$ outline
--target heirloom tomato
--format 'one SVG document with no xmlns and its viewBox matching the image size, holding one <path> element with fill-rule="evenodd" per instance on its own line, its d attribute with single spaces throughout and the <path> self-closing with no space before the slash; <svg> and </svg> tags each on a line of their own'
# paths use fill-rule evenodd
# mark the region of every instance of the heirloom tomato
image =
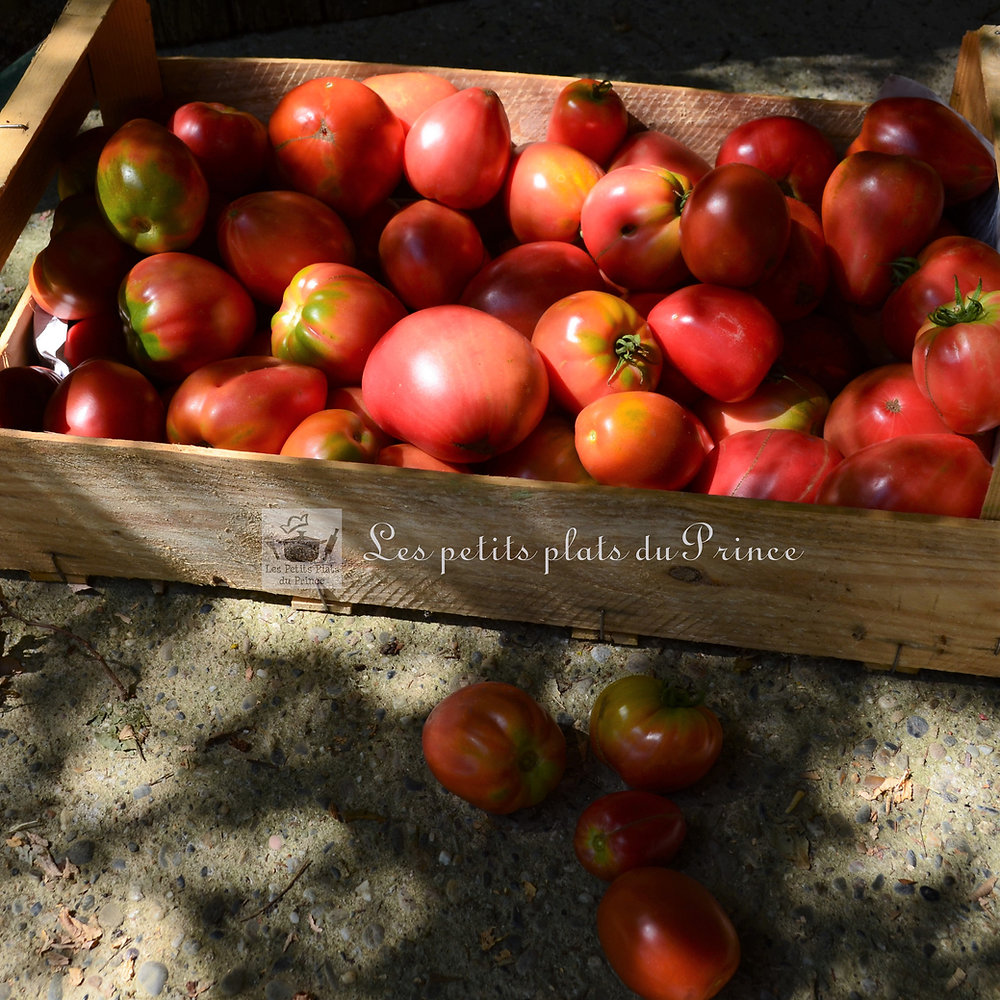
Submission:
<svg viewBox="0 0 1000 1000">
<path fill-rule="evenodd" d="M 562 413 L 550 412 L 544 415 L 538 424 L 521 443 L 482 464 L 478 470 L 486 474 L 552 482 L 593 483 L 593 479 L 585 470 L 576 451 L 573 421 Z"/>
<path fill-rule="evenodd" d="M 781 323 L 784 343 L 778 363 L 789 372 L 800 372 L 812 378 L 821 385 L 831 399 L 854 377 L 866 368 L 869 362 L 863 345 L 858 337 L 846 323 L 822 312 L 812 312 L 798 320 Z"/>
<path fill-rule="evenodd" d="M 16 365 L 0 369 L 0 428 L 36 431 L 42 430 L 45 409 L 61 380 L 52 369 L 39 365 Z"/>
<path fill-rule="evenodd" d="M 405 135 L 422 112 L 441 99 L 457 92 L 458 87 L 449 80 L 436 73 L 426 70 L 400 70 L 377 74 L 363 79 L 364 84 L 377 93 L 401 122 Z"/>
<path fill-rule="evenodd" d="M 402 175 L 403 125 L 378 94 L 360 81 L 336 76 L 324 76 L 305 81 L 285 93 L 270 116 L 268 128 L 278 174 L 290 187 L 320 199 L 345 218 L 358 218 L 394 191 Z"/>
<path fill-rule="evenodd" d="M 469 466 L 445 462 L 435 458 L 416 446 L 406 442 L 395 442 L 381 448 L 376 457 L 376 464 L 394 467 L 408 468 L 421 470 L 460 473 L 469 472 Z"/>
<path fill-rule="evenodd" d="M 83 128 L 72 138 L 65 152 L 58 161 L 56 183 L 58 198 L 63 200 L 73 195 L 83 193 L 94 196 L 97 165 L 103 147 L 114 132 L 114 128 L 106 124 Z"/>
<path fill-rule="evenodd" d="M 127 343 L 120 315 L 116 306 L 113 310 L 109 310 L 69 323 L 67 327 L 65 341 L 62 348 L 62 358 L 71 369 L 91 357 L 109 357 L 126 363 L 130 362 Z"/>
<path fill-rule="evenodd" d="M 566 762 L 566 739 L 551 714 L 524 689 L 501 681 L 482 681 L 465 686 L 449 694 L 433 708 L 422 727 L 422 748 L 427 765 L 436 779 L 449 791 L 489 813 L 504 814 L 538 804 L 550 794 L 562 778 Z"/>
<path fill-rule="evenodd" d="M 281 305 L 271 320 L 271 352 L 275 357 L 316 367 L 323 371 L 331 386 L 346 386 L 360 383 L 365 363 L 374 345 L 393 324 L 408 313 L 394 293 L 366 273 L 347 264 L 315 263 L 304 267 L 295 275 L 285 291 Z"/>
<path fill-rule="evenodd" d="M 402 318 L 383 335 L 369 355 L 362 377 L 362 394 L 375 421 L 396 439 L 408 441 L 442 461 L 462 463 L 483 461 L 516 445 L 536 426 L 547 407 L 549 395 L 544 361 L 526 337 L 499 319 L 467 306 L 452 304 L 417 310 Z"/>
<path fill-rule="evenodd" d="M 193 244 L 202 231 L 209 205 L 209 188 L 204 175 L 194 155 L 185 143 L 165 126 L 146 118 L 136 118 L 127 122 L 114 132 L 103 148 L 97 163 L 95 187 L 100 208 L 108 222 L 122 240 L 143 253 L 185 249 Z"/>
<path fill-rule="evenodd" d="M 403 157 L 405 176 L 417 194 L 457 209 L 468 210 L 485 206 L 501 188 L 511 155 L 510 125 L 501 99 L 494 91 L 479 87 L 467 87 L 432 104 L 414 122 L 406 136 Z"/>
<path fill-rule="evenodd" d="M 690 786 L 705 776 L 719 757 L 723 742 L 723 730 L 717 715 L 696 698 L 654 675 L 630 674 L 611 682 L 599 692 L 590 713 L 589 742 L 596 757 L 615 771 L 629 787 L 665 794 Z"/>
<path fill-rule="evenodd" d="M 216 239 L 220 256 L 227 269 L 236 276 L 255 299 L 269 307 L 277 307 L 293 277 L 305 266 L 318 262 L 354 265 L 356 256 L 354 237 L 344 221 L 334 209 L 310 195 L 290 190 L 267 190 L 247 194 L 230 202 L 221 212 L 216 225 Z"/>
<path fill-rule="evenodd" d="M 678 852 L 686 836 L 686 824 L 681 809 L 673 800 L 650 792 L 628 789 L 603 795 L 589 804 L 578 817 L 573 839 L 574 852 L 581 865 L 590 873 L 607 882 L 630 869 L 642 866 L 668 864 Z"/>
<path fill-rule="evenodd" d="M 256 311 L 250 295 L 231 274 L 205 258 L 181 251 L 167 251 L 145 257 L 132 267 L 120 285 L 118 300 L 129 352 L 136 366 L 159 382 L 178 381 L 202 365 L 239 353 L 249 341 L 256 329 Z"/>
<path fill-rule="evenodd" d="M 729 917 L 714 895 L 701 883 L 681 871 L 665 867 L 633 867 L 610 883 L 597 908 L 597 933 L 608 963 L 627 988 L 645 1000 L 709 1000 L 717 995 L 731 979 L 739 965 L 741 954 L 739 936 Z"/>
<path fill-rule="evenodd" d="M 582 78 L 570 82 L 561 89 L 551 109 L 545 139 L 549 141 L 563 143 L 576 149 L 604 167 L 625 138 L 629 124 L 628 111 L 611 81 Z"/>
<path fill-rule="evenodd" d="M 326 404 L 327 408 L 348 409 L 358 414 L 368 428 L 375 436 L 377 445 L 379 450 L 393 443 L 395 439 L 385 433 L 372 418 L 364 401 L 360 385 L 330 386 L 327 397 Z"/>
<path fill-rule="evenodd" d="M 280 455 L 319 459 L 369 463 L 374 461 L 378 451 L 376 437 L 357 413 L 346 409 L 328 408 L 309 414 L 293 429 L 280 448 Z"/>
<path fill-rule="evenodd" d="M 711 170 L 712 165 L 687 145 L 666 133 L 658 130 L 644 130 L 629 134 L 622 142 L 607 168 L 610 171 L 626 165 L 644 165 L 660 167 L 686 178 L 692 186 Z"/>
<path fill-rule="evenodd" d="M 539 318 L 530 340 L 545 362 L 552 399 L 573 416 L 588 403 L 606 394 L 639 390 L 651 391 L 657 388 L 662 368 L 662 352 L 646 321 L 627 301 L 608 291 L 586 290 L 569 295 L 552 304 Z"/>
</svg>

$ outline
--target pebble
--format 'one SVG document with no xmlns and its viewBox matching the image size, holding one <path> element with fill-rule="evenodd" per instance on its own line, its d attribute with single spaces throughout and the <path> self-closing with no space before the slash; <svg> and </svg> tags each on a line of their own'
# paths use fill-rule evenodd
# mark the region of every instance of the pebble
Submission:
<svg viewBox="0 0 1000 1000">
<path fill-rule="evenodd" d="M 79 867 L 89 864 L 93 858 L 95 850 L 95 846 L 94 841 L 87 839 L 73 841 L 66 850 L 66 858 L 73 864 Z"/>
<path fill-rule="evenodd" d="M 284 980 L 278 979 L 272 979 L 265 985 L 264 996 L 265 1000 L 291 1000 L 293 993 L 292 989 Z"/>
<path fill-rule="evenodd" d="M 909 735 L 916 738 L 920 738 L 927 734 L 929 730 L 929 723 L 922 716 L 914 715 L 908 718 L 906 722 L 906 730 Z"/>
<path fill-rule="evenodd" d="M 150 785 L 146 784 L 142 784 L 134 788 L 132 793 L 133 799 L 137 801 L 150 795 L 152 790 Z"/>
<path fill-rule="evenodd" d="M 63 978 L 61 974 L 56 974 L 49 981 L 46 993 L 46 1000 L 62 1000 L 63 994 Z"/>
<path fill-rule="evenodd" d="M 250 983 L 251 977 L 247 969 L 241 966 L 237 966 L 224 975 L 217 985 L 220 995 L 228 997 L 235 996 L 244 991 Z"/>
<path fill-rule="evenodd" d="M 138 982 L 149 996 L 159 996 L 166 984 L 168 976 L 168 969 L 164 964 L 157 961 L 146 961 L 139 966 L 136 976 Z"/>
</svg>

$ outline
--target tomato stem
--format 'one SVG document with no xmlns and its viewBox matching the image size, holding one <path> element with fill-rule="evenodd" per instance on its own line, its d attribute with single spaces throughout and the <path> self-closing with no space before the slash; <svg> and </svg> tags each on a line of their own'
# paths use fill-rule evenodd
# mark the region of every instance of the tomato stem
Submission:
<svg viewBox="0 0 1000 1000">
<path fill-rule="evenodd" d="M 902 256 L 892 261 L 890 265 L 892 281 L 894 287 L 900 286 L 905 280 L 919 269 L 920 263 L 916 257 L 910 256 Z"/>
<path fill-rule="evenodd" d="M 650 352 L 648 346 L 642 343 L 639 335 L 635 333 L 628 333 L 619 337 L 615 344 L 615 354 L 618 360 L 614 369 L 607 379 L 607 384 L 611 384 L 622 368 L 627 365 L 635 365 L 638 371 L 640 384 L 644 382 L 645 373 L 641 363 L 648 358 Z"/>
<path fill-rule="evenodd" d="M 950 327 L 961 323 L 974 322 L 980 319 L 983 315 L 985 308 L 981 300 L 982 290 L 982 280 L 980 279 L 976 289 L 963 299 L 960 289 L 958 276 L 955 275 L 955 299 L 954 304 L 940 305 L 929 314 L 928 319 L 935 325 L 941 327 Z"/>
</svg>

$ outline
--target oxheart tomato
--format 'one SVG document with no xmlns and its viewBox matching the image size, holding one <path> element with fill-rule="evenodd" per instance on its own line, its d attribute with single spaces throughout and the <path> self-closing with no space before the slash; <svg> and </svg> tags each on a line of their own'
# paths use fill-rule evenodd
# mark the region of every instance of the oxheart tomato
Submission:
<svg viewBox="0 0 1000 1000">
<path fill-rule="evenodd" d="M 489 813 L 505 814 L 538 804 L 552 792 L 563 776 L 566 763 L 566 741 L 563 733 L 549 712 L 524 689 L 501 681 L 482 681 L 457 689 L 435 705 L 422 727 L 422 750 L 431 773 L 447 790 Z"/>
<path fill-rule="evenodd" d="M 501 320 L 465 305 L 449 304 L 418 310 L 400 319 L 381 338 L 370 353 L 362 377 L 362 394 L 375 421 L 391 436 L 412 443 L 442 461 L 462 463 L 483 461 L 519 444 L 538 423 L 549 402 L 548 381 L 543 360 L 527 338 Z"/>
<path fill-rule="evenodd" d="M 0 428 L 36 431 L 42 430 L 45 409 L 61 380 L 52 369 L 39 365 L 18 365 L 0 369 Z"/>
<path fill-rule="evenodd" d="M 628 789 L 603 795 L 589 804 L 578 817 L 573 838 L 574 853 L 586 871 L 608 882 L 631 868 L 649 865 L 666 865 L 676 856 L 686 836 L 686 823 L 680 807 L 671 799 L 650 792 Z"/>
<path fill-rule="evenodd" d="M 487 474 L 551 482 L 594 483 L 593 479 L 585 470 L 576 451 L 573 421 L 564 414 L 553 411 L 545 414 L 535 428 L 520 444 L 484 463 L 476 470 Z"/>
<path fill-rule="evenodd" d="M 378 444 L 374 433 L 368 428 L 360 415 L 348 409 L 327 408 L 308 415 L 292 431 L 282 445 L 278 454 L 307 458 L 369 463 L 374 461 L 378 451 Z"/>
<path fill-rule="evenodd" d="M 459 88 L 445 77 L 428 70 L 400 70 L 376 74 L 364 79 L 364 83 L 378 94 L 400 121 L 406 135 L 419 115 L 436 102 L 457 92 Z"/>
<path fill-rule="evenodd" d="M 692 186 L 712 169 L 712 164 L 685 143 L 660 130 L 650 129 L 631 133 L 624 139 L 607 167 L 608 171 L 630 164 L 657 166 L 687 178 Z"/>
<path fill-rule="evenodd" d="M 589 741 L 596 758 L 609 766 L 632 788 L 659 793 L 667 793 L 688 787 L 703 778 L 715 763 L 722 751 L 723 731 L 717 715 L 700 701 L 655 675 L 634 674 L 621 677 L 606 686 L 599 692 L 590 712 Z"/>
<path fill-rule="evenodd" d="M 826 478 L 817 500 L 821 504 L 915 513 L 974 518 L 980 515 L 993 469 L 977 444 L 969 438 L 954 433 L 902 435 L 871 444 L 844 458 Z"/>
<path fill-rule="evenodd" d="M 740 940 L 730 918 L 713 894 L 701 883 L 681 871 L 665 867 L 651 866 L 632 868 L 610 883 L 597 908 L 597 930 L 602 949 L 612 969 L 626 986 L 644 1000 L 707 1000 L 718 995 L 737 970 L 741 956 Z"/>
<path fill-rule="evenodd" d="M 283 95 L 269 118 L 268 129 L 278 172 L 286 184 L 326 203 L 345 218 L 359 218 L 394 191 L 402 175 L 404 133 L 400 121 L 376 92 L 359 81 L 337 76 L 323 76 L 298 84 Z"/>
<path fill-rule="evenodd" d="M 550 112 L 545 138 L 549 141 L 563 143 L 579 150 L 604 167 L 625 138 L 629 124 L 629 115 L 624 103 L 611 81 L 582 78 L 565 84 L 557 96 Z"/>
<path fill-rule="evenodd" d="M 781 327 L 765 305 L 748 291 L 723 285 L 698 283 L 684 286 L 666 295 L 648 311 L 648 323 L 668 362 L 699 389 L 724 402 L 735 402 L 749 397 L 758 387 L 781 353 L 783 342 Z"/>
</svg>

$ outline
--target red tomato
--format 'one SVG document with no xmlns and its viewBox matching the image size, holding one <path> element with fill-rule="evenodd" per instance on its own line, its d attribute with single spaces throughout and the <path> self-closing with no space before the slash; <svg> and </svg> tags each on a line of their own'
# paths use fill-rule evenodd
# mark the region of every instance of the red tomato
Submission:
<svg viewBox="0 0 1000 1000">
<path fill-rule="evenodd" d="M 52 369 L 39 365 L 0 367 L 0 428 L 35 431 L 42 431 L 45 409 L 61 380 Z"/>
<path fill-rule="evenodd" d="M 621 98 L 610 81 L 582 78 L 566 84 L 558 94 L 551 110 L 545 138 L 549 141 L 562 143 L 577 149 L 602 166 L 606 165 L 625 137 L 629 123 L 628 112 Z"/>
<path fill-rule="evenodd" d="M 537 240 L 556 240 L 571 243 L 578 242 L 582 208 L 587 194 L 604 174 L 603 169 L 586 155 L 565 144 L 541 141 L 527 143 L 516 150 L 512 158 L 503 188 L 504 205 L 510 227 L 519 242 L 525 243 Z"/>
<path fill-rule="evenodd" d="M 620 167 L 600 178 L 589 191 L 583 203 L 580 219 L 581 237 L 588 251 L 611 282 L 630 291 L 657 289 L 665 291 L 690 279 L 690 272 L 681 253 L 680 240 L 680 209 L 691 188 L 686 178 L 659 167 L 635 165 Z"/>
<path fill-rule="evenodd" d="M 419 195 L 456 209 L 467 210 L 485 206 L 501 189 L 511 154 L 510 125 L 501 99 L 494 91 L 478 87 L 467 87 L 434 103 L 415 120 L 405 139 L 404 156 L 405 177 Z"/>
<path fill-rule="evenodd" d="M 622 142 L 608 166 L 608 171 L 629 164 L 656 166 L 685 177 L 692 186 L 711 170 L 712 165 L 688 146 L 666 133 L 656 130 L 644 130 L 628 135 Z"/>
<path fill-rule="evenodd" d="M 553 718 L 529 693 L 512 684 L 496 681 L 483 681 L 460 688 L 439 702 L 428 715 L 422 730 L 422 748 L 427 765 L 436 779 L 449 791 L 477 807 L 494 814 L 505 814 L 538 804 L 549 795 L 563 777 L 566 760 L 566 739 Z"/>
<path fill-rule="evenodd" d="M 573 845 L 577 859 L 587 871 L 608 882 L 631 868 L 649 865 L 666 865 L 674 858 L 683 843 L 686 833 L 686 824 L 680 807 L 671 800 L 653 793 L 630 789 L 604 795 L 590 803 L 579 816 L 574 832 Z"/>
<path fill-rule="evenodd" d="M 84 128 L 71 139 L 59 159 L 57 169 L 57 195 L 60 200 L 64 200 L 76 194 L 85 193 L 93 197 L 95 188 L 97 164 L 104 145 L 114 132 L 114 127 L 105 124 Z"/>
<path fill-rule="evenodd" d="M 62 351 L 62 358 L 71 369 L 91 357 L 109 357 L 126 363 L 130 360 L 124 331 L 120 315 L 117 310 L 107 311 L 75 321 L 68 325 Z"/>
<path fill-rule="evenodd" d="M 651 792 L 666 793 L 690 786 L 705 776 L 717 760 L 722 750 L 723 732 L 719 718 L 710 708 L 656 676 L 645 674 L 629 674 L 611 682 L 600 691 L 591 710 L 589 738 L 591 748 L 597 758 L 610 767 L 631 787 Z"/>
<path fill-rule="evenodd" d="M 758 168 L 744 163 L 732 162 L 715 167 L 694 186 L 682 210 L 680 229 L 680 245 L 684 259 L 692 274 L 701 282 L 740 287 L 752 286 L 777 266 L 785 252 L 789 239 L 791 224 L 786 198 L 777 181 Z"/>
<path fill-rule="evenodd" d="M 428 199 L 418 199 L 400 210 L 385 224 L 377 246 L 381 271 L 390 287 L 411 310 L 457 302 L 469 282 L 482 268 L 489 256 L 476 225 L 467 213 Z"/>
<path fill-rule="evenodd" d="M 893 265 L 899 258 L 913 256 L 929 241 L 941 218 L 944 202 L 943 187 L 939 176 L 927 163 L 904 155 L 864 151 L 845 157 L 832 172 L 824 190 L 821 212 L 824 233 L 829 249 L 832 284 L 843 299 L 857 306 L 880 307 L 893 288 Z"/>
<path fill-rule="evenodd" d="M 390 466 L 424 470 L 463 473 L 469 471 L 468 466 L 445 462 L 435 458 L 408 442 L 395 442 L 380 449 L 376 459 L 376 464 Z"/>
<path fill-rule="evenodd" d="M 373 462 L 378 452 L 378 444 L 375 436 L 359 415 L 351 410 L 328 408 L 309 414 L 296 426 L 285 440 L 280 450 L 280 455 L 319 459 L 369 463 Z"/>
<path fill-rule="evenodd" d="M 818 127 L 802 119 L 786 115 L 770 115 L 756 118 L 738 125 L 727 134 L 716 155 L 716 165 L 732 162 L 742 162 L 758 167 L 778 182 L 787 194 L 805 203 L 819 213 L 824 185 L 841 157 L 832 143 Z"/>
<path fill-rule="evenodd" d="M 112 359 L 96 358 L 84 362 L 69 372 L 62 380 L 48 401 L 43 418 L 43 430 L 84 437 L 113 438 L 136 441 L 162 441 L 164 437 L 164 411 L 162 399 L 153 384 L 137 369 Z"/>
<path fill-rule="evenodd" d="M 707 451 L 708 441 L 702 425 L 692 412 L 672 399 L 657 392 L 631 391 L 605 395 L 584 406 L 576 416 L 575 425 L 576 450 L 585 469 L 599 484 L 667 490 L 682 490 L 697 473 Z"/>
<path fill-rule="evenodd" d="M 579 291 L 606 289 L 606 284 L 596 263 L 581 247 L 560 241 L 535 241 L 511 247 L 486 263 L 467 285 L 460 299 L 461 303 L 486 312 L 506 322 L 530 338 L 539 318 L 548 307 L 563 297 Z"/>
<path fill-rule="evenodd" d="M 701 283 L 681 287 L 663 298 L 648 312 L 648 323 L 667 360 L 698 388 L 721 401 L 734 402 L 745 399 L 755 391 L 781 353 L 783 340 L 781 328 L 765 305 L 748 291 L 721 285 Z"/>
<path fill-rule="evenodd" d="M 285 93 L 271 114 L 268 127 L 278 172 L 287 184 L 326 203 L 344 218 L 360 217 L 394 191 L 402 175 L 403 159 L 403 125 L 377 93 L 359 81 L 335 76 L 327 76 L 305 81 Z"/>
<path fill-rule="evenodd" d="M 824 481 L 817 502 L 823 504 L 904 512 L 975 518 L 980 515 L 993 470 L 977 444 L 969 438 L 953 433 L 903 435 L 871 444 L 845 457 Z"/>
<path fill-rule="evenodd" d="M 591 484 L 595 481 L 584 469 L 576 450 L 573 422 L 561 413 L 551 412 L 545 414 L 537 426 L 520 444 L 486 462 L 477 470 L 486 474 L 553 482 L 587 483 Z"/>
<path fill-rule="evenodd" d="M 348 409 L 358 414 L 375 437 L 377 446 L 379 451 L 394 443 L 394 439 L 383 431 L 373 419 L 364 402 L 360 384 L 349 386 L 330 386 L 326 402 L 326 408 L 343 409 Z"/>
<path fill-rule="evenodd" d="M 868 359 L 861 341 L 847 324 L 823 313 L 813 312 L 798 320 L 784 322 L 782 326 L 784 344 L 778 363 L 789 371 L 802 373 L 814 379 L 831 398 L 868 365 Z"/>
<path fill-rule="evenodd" d="M 398 439 L 411 442 L 442 461 L 462 463 L 482 461 L 517 445 L 537 425 L 548 404 L 548 385 L 544 362 L 529 340 L 506 323 L 471 307 L 455 304 L 419 310 L 404 317 L 385 333 L 369 355 L 362 378 L 362 391 L 372 416 L 385 431 Z"/>
<path fill-rule="evenodd" d="M 231 202 L 220 215 L 216 227 L 216 238 L 220 255 L 227 269 L 237 277 L 255 299 L 272 308 L 280 304 L 285 290 L 299 270 L 312 263 L 355 264 L 356 250 L 353 235 L 339 214 L 323 202 L 302 192 L 286 190 L 269 190 L 249 193 Z"/>
<path fill-rule="evenodd" d="M 429 70 L 402 70 L 377 74 L 364 79 L 364 83 L 378 94 L 400 121 L 405 135 L 419 115 L 436 102 L 457 92 L 459 88 L 449 80 Z"/>
<path fill-rule="evenodd" d="M 707 456 L 698 474 L 689 486 L 690 491 L 703 494 L 805 503 L 815 503 L 825 478 L 843 457 L 827 440 L 801 430 L 789 428 L 767 428 L 737 431 L 720 440 Z"/>
<path fill-rule="evenodd" d="M 919 390 L 910 364 L 899 362 L 875 367 L 857 375 L 831 400 L 822 435 L 845 456 L 873 443 L 904 435 L 945 433 L 949 430 L 934 407 Z"/>
<path fill-rule="evenodd" d="M 717 995 L 733 976 L 740 962 L 741 952 L 738 935 L 728 915 L 708 889 L 685 873 L 666 867 L 641 867 L 632 869 L 612 881 L 597 907 L 597 931 L 606 959 L 626 987 L 645 1000 L 707 1000 Z"/>
</svg>

